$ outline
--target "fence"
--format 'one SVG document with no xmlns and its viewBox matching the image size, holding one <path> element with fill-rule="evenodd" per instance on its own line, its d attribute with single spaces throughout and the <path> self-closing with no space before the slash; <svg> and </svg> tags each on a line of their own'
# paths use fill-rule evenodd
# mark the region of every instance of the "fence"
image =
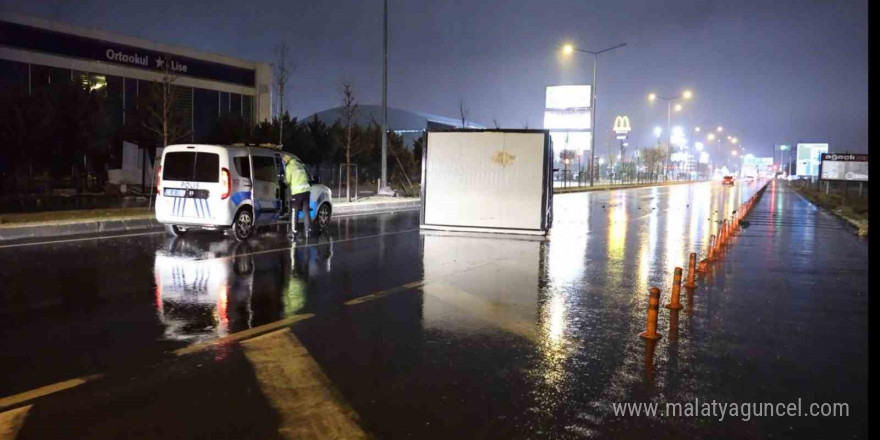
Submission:
<svg viewBox="0 0 880 440">
<path fill-rule="evenodd" d="M 346 163 L 320 164 L 308 165 L 310 173 L 322 183 L 331 189 L 335 198 L 345 198 L 347 191 L 347 180 Z M 351 172 L 350 195 L 353 200 L 376 195 L 378 191 L 378 180 L 367 166 L 353 163 L 350 168 Z M 392 171 L 389 166 L 389 185 L 401 195 L 415 197 L 419 196 L 419 183 L 422 176 L 404 176 L 401 172 Z"/>
<path fill-rule="evenodd" d="M 687 171 L 676 169 L 670 169 L 668 177 L 663 174 L 662 166 L 647 167 L 636 162 L 625 162 L 621 164 L 615 164 L 614 168 L 606 166 L 596 170 L 594 175 L 593 184 L 605 186 L 655 183 L 669 181 L 691 181 L 708 180 L 708 176 L 699 174 L 694 171 Z M 589 169 L 580 170 L 567 170 L 557 168 L 554 172 L 554 187 L 590 187 Z"/>
<path fill-rule="evenodd" d="M 813 177 L 809 178 L 794 179 L 790 181 L 791 185 L 804 189 L 809 189 L 817 191 L 827 195 L 838 195 L 845 199 L 868 199 L 868 189 L 869 185 L 865 182 L 835 181 L 823 180 Z"/>
</svg>

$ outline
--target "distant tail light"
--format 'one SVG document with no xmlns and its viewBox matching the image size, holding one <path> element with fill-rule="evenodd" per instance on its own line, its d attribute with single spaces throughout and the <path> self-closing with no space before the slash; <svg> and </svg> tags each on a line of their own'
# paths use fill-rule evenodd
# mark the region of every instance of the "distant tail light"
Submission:
<svg viewBox="0 0 880 440">
<path fill-rule="evenodd" d="M 221 184 L 224 188 L 224 190 L 221 194 L 221 199 L 225 199 L 228 198 L 231 192 L 231 180 L 229 170 L 225 168 L 221 168 Z"/>
<path fill-rule="evenodd" d="M 162 167 L 159 163 L 156 167 L 154 182 L 154 186 L 155 188 L 156 194 L 160 194 L 159 186 L 161 182 L 161 171 Z"/>
</svg>

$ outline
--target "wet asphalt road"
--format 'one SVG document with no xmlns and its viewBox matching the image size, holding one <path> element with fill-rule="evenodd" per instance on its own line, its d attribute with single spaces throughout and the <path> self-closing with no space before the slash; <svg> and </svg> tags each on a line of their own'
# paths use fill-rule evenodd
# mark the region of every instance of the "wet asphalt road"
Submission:
<svg viewBox="0 0 880 440">
<path fill-rule="evenodd" d="M 722 214 L 729 213 L 758 189 L 758 183 L 724 187 L 717 183 L 699 184 L 555 196 L 553 229 L 548 240 L 419 232 L 417 211 L 336 219 L 326 234 L 292 244 L 283 236 L 268 232 L 243 245 L 206 233 L 173 240 L 161 233 L 0 248 L 3 352 L 0 368 L 0 395 L 7 396 L 72 378 L 102 373 L 103 379 L 35 401 L 18 438 L 208 437 L 213 438 L 274 438 L 285 421 L 249 349 L 233 342 L 178 358 L 170 352 L 293 316 L 314 315 L 289 327 L 366 431 L 377 438 L 669 438 L 718 436 L 740 438 L 867 437 L 867 245 L 838 220 L 812 206 L 779 183 L 772 183 L 749 218 L 750 224 L 707 275 L 676 318 L 661 307 L 659 329 L 666 336 L 654 345 L 642 341 L 648 288 L 659 286 L 667 303 L 674 266 L 686 266 L 688 252 L 704 252 Z M 741 419 L 618 417 L 612 410 L 615 402 L 690 402 L 694 400 L 728 402 L 844 402 L 850 404 L 849 418 L 773 417 Z"/>
</svg>

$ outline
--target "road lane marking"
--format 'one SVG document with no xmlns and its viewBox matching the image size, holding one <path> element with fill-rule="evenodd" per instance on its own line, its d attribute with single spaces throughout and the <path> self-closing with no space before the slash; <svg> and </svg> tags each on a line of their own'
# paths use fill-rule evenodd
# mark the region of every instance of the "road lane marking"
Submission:
<svg viewBox="0 0 880 440">
<path fill-rule="evenodd" d="M 122 238 L 140 236 L 161 234 L 165 234 L 165 231 L 154 231 L 152 232 L 147 232 L 131 234 L 113 235 L 109 236 L 89 237 L 71 239 L 48 241 L 30 243 L 26 243 L 6 245 L 0 245 L 0 249 L 31 246 L 51 244 L 57 244 L 84 241 L 109 239 Z"/>
<path fill-rule="evenodd" d="M 249 329 L 233 333 L 217 339 L 195 344 L 173 351 L 173 353 L 179 356 L 190 354 L 212 347 L 237 341 L 241 341 L 252 337 L 264 333 L 313 317 L 313 314 L 296 315 L 277 321 Z"/>
<path fill-rule="evenodd" d="M 67 380 L 53 384 L 44 386 L 21 393 L 0 399 L 0 409 L 6 408 L 15 405 L 41 397 L 79 386 L 86 383 L 103 377 L 102 373 L 93 375 L 87 376 Z"/>
<path fill-rule="evenodd" d="M 343 304 L 348 306 L 355 305 L 381 298 L 390 295 L 423 286 L 426 282 L 424 279 L 388 289 L 363 296 L 344 302 Z"/>
<path fill-rule="evenodd" d="M 222 260 L 235 259 L 240 257 L 258 255 L 313 247 L 354 241 L 371 238 L 375 238 L 384 236 L 401 234 L 419 231 L 419 229 L 412 229 L 358 237 L 354 237 L 340 240 L 335 240 L 331 242 L 316 243 L 298 244 L 295 243 L 291 246 L 270 249 L 245 253 L 240 253 L 226 256 L 202 259 L 194 259 L 191 261 L 205 261 Z"/>
<path fill-rule="evenodd" d="M 29 412 L 33 405 L 27 405 L 27 406 L 6 411 L 0 414 L 0 440 L 15 440 L 24 424 L 24 422 Z"/>
<path fill-rule="evenodd" d="M 260 388 L 280 418 L 278 432 L 281 437 L 291 439 L 364 439 L 369 437 L 358 424 L 359 416 L 344 400 L 342 396 L 296 336 L 288 328 L 260 336 L 241 343 L 245 355 L 251 364 Z"/>
<path fill-rule="evenodd" d="M 165 234 L 165 231 L 154 231 L 147 232 L 128 234 L 100 236 L 96 237 L 87 237 L 71 239 L 56 240 L 28 243 L 24 243 L 5 245 L 0 245 L 0 249 L 41 245 L 66 243 L 83 241 L 108 239 L 123 238 L 150 235 Z M 421 210 L 418 208 L 408 208 L 394 211 L 356 213 L 334 216 L 330 219 L 345 218 L 368 215 L 378 215 Z"/>
</svg>

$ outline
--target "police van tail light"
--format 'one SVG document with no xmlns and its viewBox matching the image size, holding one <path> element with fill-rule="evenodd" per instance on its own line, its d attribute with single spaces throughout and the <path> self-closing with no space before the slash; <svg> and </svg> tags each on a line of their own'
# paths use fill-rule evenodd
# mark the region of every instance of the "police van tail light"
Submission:
<svg viewBox="0 0 880 440">
<path fill-rule="evenodd" d="M 225 199 L 228 198 L 231 192 L 231 180 L 229 170 L 225 168 L 221 168 L 221 184 L 224 188 L 224 189 L 221 195 L 221 199 Z"/>
<path fill-rule="evenodd" d="M 162 167 L 159 163 L 156 167 L 154 182 L 154 187 L 157 195 L 158 194 L 160 193 L 159 186 L 161 182 L 161 171 Z"/>
</svg>

